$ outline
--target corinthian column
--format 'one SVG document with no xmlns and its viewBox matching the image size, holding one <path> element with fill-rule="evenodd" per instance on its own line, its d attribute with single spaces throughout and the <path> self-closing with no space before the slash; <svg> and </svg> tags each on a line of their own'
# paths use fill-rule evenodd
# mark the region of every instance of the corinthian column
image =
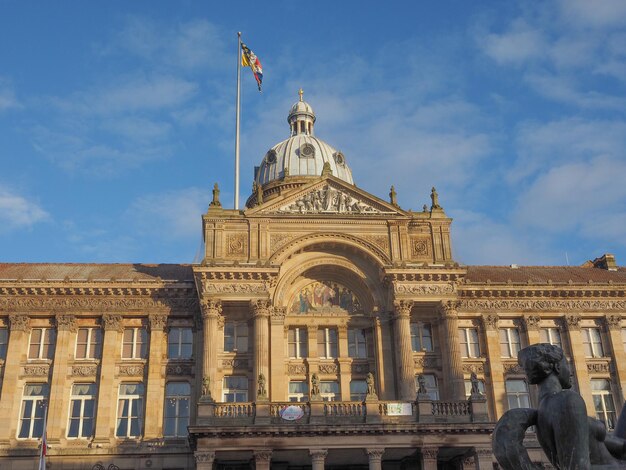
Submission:
<svg viewBox="0 0 626 470">
<path fill-rule="evenodd" d="M 209 382 L 208 395 L 215 397 L 215 391 L 217 371 L 217 336 L 218 324 L 221 318 L 222 306 L 221 301 L 216 299 L 203 299 L 201 303 L 202 309 L 204 346 L 203 347 L 203 361 L 202 365 L 203 375 L 203 381 L 208 378 Z"/>
<path fill-rule="evenodd" d="M 447 352 L 442 354 L 444 372 L 448 383 L 448 398 L 452 400 L 464 400 L 465 396 L 464 379 L 458 335 L 458 313 L 456 309 L 456 302 L 449 301 L 441 303 L 439 309 L 445 333 Z"/>
<path fill-rule="evenodd" d="M 397 354 L 397 362 L 399 366 L 398 374 L 399 392 L 399 400 L 414 400 L 416 393 L 415 389 L 414 368 L 413 355 L 411 343 L 410 322 L 410 314 L 413 303 L 412 301 L 399 300 L 394 302 L 395 312 L 394 318 L 396 339 L 398 343 Z"/>
<path fill-rule="evenodd" d="M 266 384 L 269 379 L 269 330 L 270 304 L 269 300 L 254 300 L 250 304 L 254 320 L 254 332 L 255 336 L 254 351 L 254 379 L 256 384 L 255 391 L 256 399 L 263 398 L 267 398 L 267 393 L 268 387 L 264 386 L 262 391 L 259 386 L 259 378 L 262 374 Z"/>
</svg>

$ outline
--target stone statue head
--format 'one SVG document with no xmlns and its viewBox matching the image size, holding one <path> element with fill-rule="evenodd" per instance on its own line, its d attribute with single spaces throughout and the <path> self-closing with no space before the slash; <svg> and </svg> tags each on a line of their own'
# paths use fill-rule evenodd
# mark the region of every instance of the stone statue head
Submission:
<svg viewBox="0 0 626 470">
<path fill-rule="evenodd" d="M 532 345 L 521 350 L 518 355 L 518 362 L 524 368 L 530 384 L 539 384 L 551 374 L 556 375 L 562 387 L 565 389 L 571 388 L 571 371 L 568 363 L 561 348 L 557 346 L 546 343 L 540 343 Z"/>
</svg>

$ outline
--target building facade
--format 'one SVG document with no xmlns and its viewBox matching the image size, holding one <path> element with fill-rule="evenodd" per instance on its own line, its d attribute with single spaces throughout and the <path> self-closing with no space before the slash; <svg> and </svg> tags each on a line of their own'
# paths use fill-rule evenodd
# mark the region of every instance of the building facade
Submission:
<svg viewBox="0 0 626 470">
<path fill-rule="evenodd" d="M 537 405 L 536 390 L 528 385 L 515 359 L 520 348 L 539 341 L 562 345 L 573 366 L 576 387 L 585 399 L 589 413 L 612 427 L 624 400 L 626 381 L 626 273 L 609 254 L 579 267 L 462 266 L 452 259 L 450 223 L 433 187 L 430 206 L 417 213 L 399 208 L 393 186 L 386 201 L 357 188 L 344 155 L 314 135 L 315 113 L 301 95 L 288 114 L 290 137 L 271 148 L 255 170 L 253 190 L 243 211 L 222 208 L 217 184 L 203 222 L 205 257 L 198 265 L 50 264 L 0 264 L 0 467 L 14 469 L 37 469 L 40 439 L 47 418 L 48 466 L 54 469 L 83 469 L 114 464 L 120 468 L 197 469 L 493 469 L 490 435 L 499 416 L 510 408 Z M 533 460 L 547 462 L 530 433 Z"/>
</svg>

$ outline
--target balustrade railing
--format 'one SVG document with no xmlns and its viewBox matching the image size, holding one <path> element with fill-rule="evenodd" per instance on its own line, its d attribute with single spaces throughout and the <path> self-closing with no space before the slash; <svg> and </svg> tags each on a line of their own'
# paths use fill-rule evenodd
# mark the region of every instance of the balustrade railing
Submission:
<svg viewBox="0 0 626 470">
<path fill-rule="evenodd" d="M 238 403 L 220 403 L 215 406 L 215 417 L 222 418 L 246 418 L 253 417 L 255 413 L 255 404 L 247 402 L 242 402 Z"/>
<path fill-rule="evenodd" d="M 469 416 L 471 414 L 470 409 L 470 405 L 468 401 L 458 401 L 450 402 L 436 401 L 432 401 L 432 413 L 434 416 L 441 417 Z"/>
<path fill-rule="evenodd" d="M 326 402 L 324 408 L 324 412 L 325 416 L 332 417 L 353 417 L 355 416 L 360 417 L 365 415 L 365 410 L 362 402 Z"/>
</svg>

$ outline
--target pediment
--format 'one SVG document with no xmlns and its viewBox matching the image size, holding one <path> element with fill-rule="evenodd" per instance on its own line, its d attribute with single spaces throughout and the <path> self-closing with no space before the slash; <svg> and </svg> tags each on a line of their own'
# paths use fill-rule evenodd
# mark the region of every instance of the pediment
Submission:
<svg viewBox="0 0 626 470">
<path fill-rule="evenodd" d="M 352 215 L 356 216 L 405 215 L 404 211 L 366 192 L 335 178 L 329 177 L 305 186 L 289 194 L 261 206 L 257 206 L 250 213 L 260 214 L 315 215 Z"/>
</svg>

